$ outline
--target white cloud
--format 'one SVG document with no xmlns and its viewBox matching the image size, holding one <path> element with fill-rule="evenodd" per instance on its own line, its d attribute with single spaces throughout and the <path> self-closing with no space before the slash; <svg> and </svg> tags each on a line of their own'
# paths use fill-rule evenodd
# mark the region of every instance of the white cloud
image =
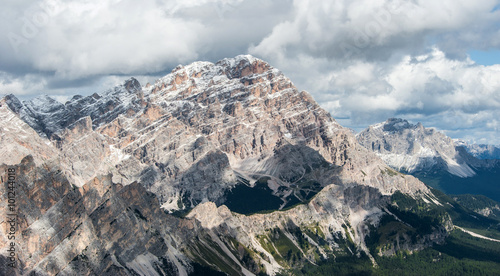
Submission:
<svg viewBox="0 0 500 276">
<path fill-rule="evenodd" d="M 212 61 L 248 52 L 269 62 L 289 76 L 299 88 L 310 91 L 318 102 L 346 125 L 358 129 L 395 115 L 421 121 L 427 126 L 435 126 L 457 135 L 497 141 L 500 95 L 500 65 L 488 66 L 477 65 L 467 58 L 467 50 L 499 48 L 500 10 L 493 11 L 499 0 L 442 0 L 349 0 L 327 1 L 299 0 L 199 0 L 144 1 L 120 0 L 90 1 L 35 0 L 29 1 L 7 1 L 0 12 L 0 93 L 24 95 L 43 93 L 57 95 L 86 94 L 105 90 L 131 76 L 135 76 L 143 83 L 152 81 L 177 65 L 199 60 Z M 464 129 L 473 130 L 475 134 L 469 134 Z"/>
<path fill-rule="evenodd" d="M 15 77 L 5 72 L 0 72 L 0 95 L 6 95 L 10 94 L 21 95 L 27 95 L 35 93 L 40 93 L 46 85 L 46 80 L 38 76 L 30 74 L 23 77 Z"/>
<path fill-rule="evenodd" d="M 425 0 L 419 1 L 382 0 L 376 1 L 366 0 L 315 1 L 307 0 L 294 0 L 295 15 L 292 20 L 281 23 L 274 28 L 273 32 L 257 45 L 251 48 L 252 52 L 271 58 L 276 55 L 283 55 L 284 52 L 294 54 L 298 51 L 315 56 L 325 56 L 339 58 L 381 58 L 376 55 L 388 56 L 381 52 L 390 49 L 410 48 L 416 43 L 422 43 L 422 36 L 428 34 L 437 35 L 463 29 L 467 31 L 469 26 L 473 23 L 475 27 L 488 26 L 499 18 L 499 13 L 490 13 L 497 1 L 491 0 L 469 1 L 465 0 L 459 1 L 446 0 L 442 1 Z M 293 34 L 292 38 L 285 34 Z"/>
<path fill-rule="evenodd" d="M 500 116 L 500 65 L 484 66 L 475 64 L 469 59 L 459 61 L 446 58 L 443 52 L 435 48 L 426 55 L 414 58 L 409 56 L 404 57 L 399 63 L 382 66 L 378 64 L 365 65 L 356 65 L 332 74 L 340 77 L 340 82 L 345 85 L 332 85 L 332 92 L 325 91 L 321 93 L 339 94 L 337 90 L 340 86 L 342 96 L 338 99 L 339 104 L 330 111 L 334 114 L 339 110 L 348 110 L 352 125 L 372 123 L 384 120 L 388 117 L 396 116 L 419 119 L 427 126 L 435 126 L 442 130 L 473 129 L 479 133 L 479 130 L 495 143 L 500 143 L 497 120 Z M 350 77 L 360 81 L 343 82 Z M 338 84 L 339 81 L 332 80 L 331 84 Z"/>
<path fill-rule="evenodd" d="M 82 1 L 45 0 L 41 3 L 27 0 L 24 6 L 17 3 L 6 3 L 0 18 L 0 26 L 9 26 L 0 30 L 0 51 L 5 54 L 5 62 L 0 65 L 0 70 L 21 65 L 30 69 L 53 73 L 58 77 L 68 79 L 79 79 L 95 76 L 113 74 L 134 74 L 157 73 L 173 67 L 207 57 L 221 59 L 229 53 L 235 55 L 243 53 L 253 41 L 260 41 L 287 12 L 289 8 L 276 9 L 288 0 L 275 1 L 271 4 L 267 1 L 219 0 L 189 1 L 165 1 L 147 0 L 139 2 L 130 0 Z"/>
<path fill-rule="evenodd" d="M 64 5 L 61 12 L 53 21 L 51 25 L 45 27 L 41 41 L 49 51 L 34 58 L 34 66 L 42 70 L 52 71 L 64 78 L 78 78 L 103 74 L 127 74 L 140 72 L 147 73 L 160 71 L 168 64 L 179 63 L 198 58 L 197 49 L 205 27 L 197 22 L 191 22 L 176 18 L 166 18 L 161 10 L 155 9 L 154 1 L 143 1 L 139 4 L 129 1 L 121 1 L 116 3 L 102 2 Z"/>
</svg>

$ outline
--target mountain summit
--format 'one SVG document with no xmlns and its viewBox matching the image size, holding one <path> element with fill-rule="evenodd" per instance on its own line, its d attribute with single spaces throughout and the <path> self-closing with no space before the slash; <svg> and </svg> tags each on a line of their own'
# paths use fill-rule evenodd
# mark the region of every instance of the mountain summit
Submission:
<svg viewBox="0 0 500 276">
<path fill-rule="evenodd" d="M 430 170 L 433 168 L 443 168 L 452 174 L 461 177 L 472 177 L 475 173 L 460 155 L 456 149 L 453 140 L 442 133 L 431 128 L 424 128 L 421 123 L 416 124 L 412 124 L 403 119 L 391 118 L 384 122 L 369 127 L 356 136 L 360 144 L 373 151 L 389 165 L 398 170 L 410 172 Z"/>
<path fill-rule="evenodd" d="M 500 188 L 498 184 L 500 173 L 500 161 L 496 159 L 488 159 L 483 157 L 492 157 L 495 147 L 491 146 L 469 145 L 452 140 L 444 134 L 431 128 L 425 128 L 420 123 L 415 125 L 403 119 L 390 119 L 385 122 L 371 126 L 357 135 L 358 141 L 366 148 L 373 151 L 389 165 L 396 170 L 416 176 L 426 184 L 450 194 L 480 194 L 500 201 Z"/>
<path fill-rule="evenodd" d="M 44 275 L 185 275 L 213 269 L 232 275 L 275 274 L 335 259 L 337 255 L 367 258 L 368 263 L 376 265 L 375 256 L 391 255 L 402 250 L 419 250 L 443 241 L 451 227 L 450 217 L 444 214 L 432 219 L 424 214 L 408 216 L 408 201 L 433 210 L 443 206 L 425 185 L 413 177 L 396 172 L 372 152 L 359 145 L 351 131 L 341 126 L 304 91 L 300 91 L 278 70 L 260 59 L 245 55 L 222 60 L 216 63 L 198 62 L 176 68 L 153 84 L 143 87 L 134 78 L 104 93 L 83 97 L 78 95 L 62 105 L 45 96 L 22 103 L 11 95 L 0 101 L 2 153 L 11 158 L 3 167 L 13 167 L 19 174 L 19 232 L 24 236 L 17 243 L 21 271 Z M 389 133 L 415 131 L 407 122 L 387 123 Z M 426 152 L 425 145 L 418 149 L 406 146 L 409 142 L 397 146 L 406 152 Z M 372 143 L 373 148 L 387 149 L 389 143 Z M 385 129 L 383 125 L 369 131 L 377 134 Z M 8 246 L 7 237 L 2 235 L 2 248 Z M 386 232 L 390 227 L 400 227 L 402 231 Z M 405 202 L 405 212 L 398 209 Z"/>
</svg>

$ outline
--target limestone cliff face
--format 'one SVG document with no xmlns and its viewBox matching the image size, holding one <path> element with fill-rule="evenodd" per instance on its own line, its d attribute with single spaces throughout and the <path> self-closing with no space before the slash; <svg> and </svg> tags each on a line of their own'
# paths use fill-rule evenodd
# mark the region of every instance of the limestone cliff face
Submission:
<svg viewBox="0 0 500 276">
<path fill-rule="evenodd" d="M 377 226 L 382 216 L 390 215 L 387 209 L 391 195 L 397 191 L 415 198 L 433 198 L 426 186 L 414 178 L 393 171 L 375 154 L 359 145 L 351 131 L 342 127 L 305 92 L 298 91 L 290 80 L 266 62 L 250 56 L 240 56 L 215 63 L 200 62 L 178 67 L 152 85 L 142 88 L 134 78 L 114 89 L 87 97 L 75 97 L 63 105 L 44 97 L 23 103 L 11 96 L 3 99 L 0 114 L 16 127 L 2 132 L 2 153 L 17 158 L 8 165 L 16 165 L 25 153 L 32 153 L 33 157 L 23 158 L 19 168 L 20 232 L 23 238 L 18 242 L 22 273 L 33 271 L 42 275 L 100 275 L 111 274 L 128 275 L 185 274 L 195 271 L 194 262 L 234 275 L 264 272 L 273 275 L 280 271 L 334 256 L 338 249 L 347 254 L 370 253 L 364 240 L 370 229 Z M 246 216 L 233 213 L 224 205 L 227 193 L 238 185 L 253 187 L 261 182 L 283 201 L 280 208 L 298 203 L 305 203 L 285 211 Z M 283 242 L 293 245 L 294 259 L 273 247 Z M 193 209 L 186 218 L 174 217 L 166 213 Z M 2 248 L 8 245 L 3 235 Z"/>
<path fill-rule="evenodd" d="M 19 117 L 18 114 L 10 109 L 8 103 L 10 101 L 8 97 L 0 100 L 0 155 L 3 157 L 2 162 L 10 165 L 17 164 L 26 156 L 31 154 L 35 160 L 36 163 L 40 165 L 50 159 L 59 154 L 59 152 L 51 142 L 38 135 L 38 133 Z"/>
<path fill-rule="evenodd" d="M 149 193 L 137 182 L 126 186 L 112 183 L 109 175 L 96 178 L 80 187 L 70 184 L 57 166 L 37 167 L 29 155 L 19 165 L 10 167 L 16 169 L 16 202 L 17 210 L 16 253 L 18 257 L 18 272 L 24 274 L 35 273 L 35 275 L 130 275 L 133 271 L 147 275 L 162 275 L 161 271 L 167 274 L 186 274 L 190 267 L 187 258 L 177 251 L 175 232 L 182 230 L 177 219 L 167 215 L 162 211 L 158 202 L 153 194 Z M 9 242 L 6 235 L 7 223 L 2 220 L 2 233 L 0 243 L 4 250 Z M 2 184 L 2 213 L 6 213 L 7 186 Z M 4 164 L 0 169 L 4 180 L 7 168 Z M 184 223 L 189 229 L 189 223 Z"/>
</svg>

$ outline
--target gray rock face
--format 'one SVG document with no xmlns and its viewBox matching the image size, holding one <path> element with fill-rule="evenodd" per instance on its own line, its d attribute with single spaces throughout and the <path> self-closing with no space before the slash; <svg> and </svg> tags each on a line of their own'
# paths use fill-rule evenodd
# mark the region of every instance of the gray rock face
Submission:
<svg viewBox="0 0 500 276">
<path fill-rule="evenodd" d="M 21 104 L 17 100 L 18 99 L 8 96 L 0 100 L 0 155 L 3 157 L 2 162 L 9 165 L 17 164 L 26 156 L 31 154 L 39 166 L 60 153 L 59 152 L 53 143 L 44 138 L 39 136 L 36 131 L 20 118 L 18 114 L 13 111 L 9 108 L 9 103 L 15 105 L 15 110 L 18 110 L 16 104 Z"/>
<path fill-rule="evenodd" d="M 357 135 L 356 137 L 360 144 L 366 148 L 376 153 L 380 157 L 389 165 L 397 170 L 410 172 L 422 171 L 442 168 L 455 175 L 462 177 L 469 177 L 474 175 L 475 173 L 462 157 L 456 149 L 452 140 L 444 134 L 433 129 L 424 128 L 420 123 L 414 125 L 405 120 L 392 118 L 383 123 L 378 124 L 371 126 Z"/>
<path fill-rule="evenodd" d="M 52 139 L 58 139 L 57 134 L 54 138 L 52 135 L 56 134 L 82 118 L 88 116 L 92 119 L 93 125 L 95 127 L 113 120 L 121 114 L 125 114 L 137 111 L 141 105 L 141 88 L 140 84 L 135 78 L 128 80 L 122 85 L 103 93 L 103 95 L 94 94 L 86 97 L 79 96 L 75 96 L 65 104 L 60 103 L 46 95 L 43 95 L 31 100 L 27 101 L 21 103 L 15 96 L 9 95 L 5 98 L 5 102 L 11 110 L 18 114 L 22 120 L 29 125 L 43 137 L 48 137 Z"/>
<path fill-rule="evenodd" d="M 161 275 L 161 271 L 167 274 L 181 274 L 186 272 L 182 265 L 180 271 L 174 264 L 180 262 L 189 270 L 190 266 L 186 258 L 174 250 L 169 252 L 169 247 L 174 247 L 176 238 L 174 228 L 179 225 L 179 220 L 164 213 L 154 195 L 145 191 L 141 185 L 134 183 L 124 187 L 111 182 L 111 176 L 96 178 L 79 188 L 71 185 L 58 168 L 50 166 L 36 167 L 32 157 L 28 156 L 19 165 L 9 168 L 15 168 L 17 177 L 16 186 L 17 225 L 16 246 L 19 261 L 17 265 L 21 274 L 48 275 L 110 275 L 116 273 L 120 275 L 130 275 L 135 271 L 139 270 L 140 260 L 149 265 L 146 269 L 153 269 L 148 275 Z M 5 244 L 9 241 L 2 230 L 1 243 Z M 6 194 L 6 186 L 2 185 L 2 195 Z M 3 173 L 7 169 L 4 164 L 1 169 Z"/>
<path fill-rule="evenodd" d="M 483 169 L 489 170 L 497 168 L 500 168 L 500 160 L 498 159 L 482 159 L 478 158 L 473 155 L 463 146 L 458 146 L 457 145 L 456 150 L 459 154 L 464 162 L 468 164 L 471 168 L 476 169 Z"/>
</svg>

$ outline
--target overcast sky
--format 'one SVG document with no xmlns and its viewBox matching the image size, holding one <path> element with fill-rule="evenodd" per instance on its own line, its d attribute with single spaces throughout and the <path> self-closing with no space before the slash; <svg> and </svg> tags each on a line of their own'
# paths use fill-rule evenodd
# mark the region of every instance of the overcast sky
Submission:
<svg viewBox="0 0 500 276">
<path fill-rule="evenodd" d="M 383 121 L 390 117 L 400 117 L 445 131 L 451 138 L 460 138 L 470 142 L 500 144 L 500 1 L 492 0 L 333 0 L 329 1 L 287 0 L 186 0 L 172 1 L 150 0 L 137 1 L 127 0 L 72 1 L 52 0 L 2 0 L 0 7 L 0 94 L 14 94 L 24 99 L 43 94 L 51 95 L 62 101 L 75 94 L 87 94 L 104 91 L 134 75 L 143 85 L 169 73 L 175 66 L 199 60 L 213 61 L 248 53 L 266 61 L 286 74 L 300 90 L 306 90 L 343 125 L 358 131 L 371 124 Z"/>
</svg>

